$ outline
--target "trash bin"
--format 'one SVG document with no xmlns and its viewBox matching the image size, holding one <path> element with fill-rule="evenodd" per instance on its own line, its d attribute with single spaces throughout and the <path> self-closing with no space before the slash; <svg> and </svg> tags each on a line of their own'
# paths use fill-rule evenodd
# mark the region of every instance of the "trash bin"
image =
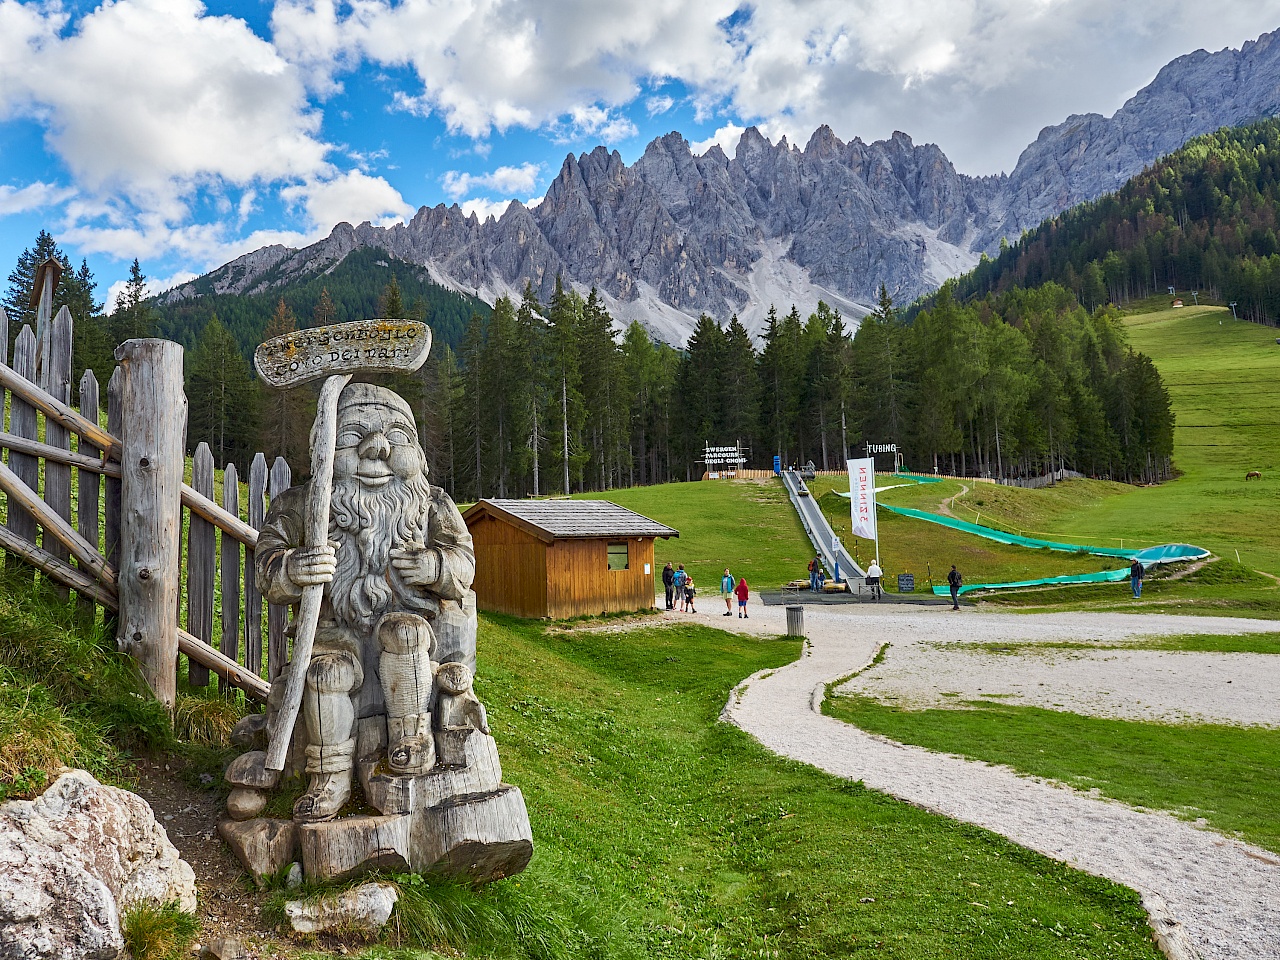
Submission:
<svg viewBox="0 0 1280 960">
<path fill-rule="evenodd" d="M 786 607 L 787 635 L 794 637 L 801 637 L 805 636 L 804 631 L 803 616 L 804 610 L 803 606 L 797 605 L 790 605 Z"/>
</svg>

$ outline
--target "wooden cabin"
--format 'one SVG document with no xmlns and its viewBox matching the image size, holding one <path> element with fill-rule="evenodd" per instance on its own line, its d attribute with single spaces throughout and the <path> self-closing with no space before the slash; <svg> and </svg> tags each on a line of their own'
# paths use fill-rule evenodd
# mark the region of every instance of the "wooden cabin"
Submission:
<svg viewBox="0 0 1280 960">
<path fill-rule="evenodd" d="M 474 541 L 477 568 L 474 588 L 480 609 L 530 618 L 558 618 L 652 609 L 655 597 L 654 539 L 678 537 L 678 531 L 611 502 L 596 500 L 538 500 L 484 499 L 471 506 L 463 515 Z"/>
</svg>

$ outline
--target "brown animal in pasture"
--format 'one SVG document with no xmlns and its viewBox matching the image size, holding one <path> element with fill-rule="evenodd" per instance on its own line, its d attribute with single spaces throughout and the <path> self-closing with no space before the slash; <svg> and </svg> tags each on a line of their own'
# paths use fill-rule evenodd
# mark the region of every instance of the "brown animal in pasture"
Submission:
<svg viewBox="0 0 1280 960">
<path fill-rule="evenodd" d="M 1260 471 L 1255 470 L 1247 472 L 1245 479 L 1247 481 L 1253 479 L 1262 480 L 1262 475 Z"/>
</svg>

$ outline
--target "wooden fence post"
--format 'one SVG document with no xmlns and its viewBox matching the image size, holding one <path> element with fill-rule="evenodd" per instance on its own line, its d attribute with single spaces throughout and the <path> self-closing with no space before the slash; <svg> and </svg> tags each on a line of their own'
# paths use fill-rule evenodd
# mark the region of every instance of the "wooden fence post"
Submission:
<svg viewBox="0 0 1280 960">
<path fill-rule="evenodd" d="M 212 644 L 216 551 L 215 532 L 212 524 L 192 510 L 189 515 L 187 562 L 187 631 L 206 644 Z M 211 499 L 214 495 L 214 461 L 208 444 L 202 441 L 196 449 L 193 459 L 192 486 L 197 492 Z M 210 673 L 208 667 L 188 659 L 188 679 L 192 689 L 202 689 L 208 686 Z"/>
<path fill-rule="evenodd" d="M 2 306 L 0 306 L 0 363 L 8 364 L 9 339 L 8 335 L 9 331 L 9 319 L 6 312 Z"/>
<path fill-rule="evenodd" d="M 248 670 L 255 675 L 261 676 L 263 662 L 262 635 L 262 597 L 257 586 L 254 550 L 246 550 L 245 565 L 245 664 Z M 268 470 L 264 454 L 257 452 L 251 464 L 249 477 L 247 521 L 256 530 L 261 530 L 265 515 L 264 498 L 266 494 Z"/>
<path fill-rule="evenodd" d="M 288 606 L 268 603 L 268 679 L 274 682 L 288 661 L 288 640 L 285 634 L 288 620 Z M 270 497 L 272 501 L 291 486 L 291 470 L 287 462 L 281 457 L 277 457 L 272 465 L 270 473 Z"/>
<path fill-rule="evenodd" d="M 104 529 L 104 554 L 111 565 L 118 571 L 120 564 L 120 537 L 121 481 L 116 477 L 105 477 L 104 482 L 103 525 Z M 109 433 L 119 439 L 123 434 L 123 414 L 121 409 L 124 371 L 118 365 L 113 371 L 107 387 L 108 406 L 107 421 Z M 120 636 L 118 611 L 104 611 L 104 628 L 108 636 Z"/>
<path fill-rule="evenodd" d="M 10 393 L 10 431 L 17 436 L 32 440 L 38 439 L 37 410 L 15 392 Z M 35 377 L 36 343 L 34 335 L 29 326 L 24 325 L 15 342 L 13 370 L 20 376 L 32 381 Z M 9 499 L 6 527 L 14 535 L 32 544 L 36 543 L 38 527 L 33 516 Z M 30 489 L 37 490 L 39 481 L 39 462 L 36 457 L 9 451 L 9 467 Z M 10 553 L 5 561 L 9 570 L 19 570 L 22 577 L 34 579 L 34 569 L 26 564 L 21 558 Z"/>
<path fill-rule="evenodd" d="M 77 505 L 78 527 L 81 536 L 96 548 L 99 548 L 99 498 L 101 475 L 90 470 L 80 469 L 78 473 L 78 501 Z M 94 371 L 86 368 L 79 385 L 80 412 L 83 416 L 97 420 L 99 409 L 99 387 Z M 96 605 L 93 599 L 82 595 L 78 602 L 81 611 L 90 623 L 94 619 Z M 101 451 L 90 442 L 82 438 L 77 443 L 77 452 L 84 454 L 96 452 L 101 456 Z"/>
<path fill-rule="evenodd" d="M 224 530 L 220 535 L 221 597 L 221 652 L 231 660 L 239 662 L 240 586 L 241 568 L 240 542 Z M 239 482 L 235 465 L 229 462 L 224 469 L 222 506 L 228 512 L 239 518 Z M 225 696 L 231 689 L 225 678 L 221 678 L 219 686 Z M 250 667 L 255 676 L 258 672 Z"/>
<path fill-rule="evenodd" d="M 176 699 L 176 670 L 178 650 L 178 626 L 174 612 L 180 599 L 180 573 L 181 489 L 183 480 L 186 401 L 183 391 L 182 346 L 160 339 L 134 339 L 123 343 L 114 353 L 123 371 L 122 397 L 125 425 L 122 447 L 119 594 L 121 604 L 119 646 L 134 657 L 156 697 L 172 709 Z"/>
<path fill-rule="evenodd" d="M 69 309 L 64 305 L 58 311 L 46 331 L 46 343 L 42 345 L 44 360 L 40 373 L 41 386 L 44 391 L 64 404 L 70 405 L 71 391 L 73 322 Z M 59 516 L 71 523 L 71 470 L 69 466 L 45 459 L 45 482 L 43 498 Z M 46 416 L 45 421 L 45 443 L 66 451 L 70 449 L 70 433 L 66 427 Z M 45 549 L 59 559 L 65 561 L 70 557 L 67 549 L 55 540 L 46 535 L 44 545 Z M 70 592 L 63 584 L 55 584 L 55 591 L 65 599 Z M 92 545 L 97 549 L 96 540 Z"/>
</svg>

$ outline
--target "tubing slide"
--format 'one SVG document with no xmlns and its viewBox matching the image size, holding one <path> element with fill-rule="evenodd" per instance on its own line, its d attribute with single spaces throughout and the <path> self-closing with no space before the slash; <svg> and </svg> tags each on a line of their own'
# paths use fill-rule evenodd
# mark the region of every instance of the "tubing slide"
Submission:
<svg viewBox="0 0 1280 960">
<path fill-rule="evenodd" d="M 1167 544 L 1143 548 L 1114 548 L 1057 542 L 1017 535 L 939 514 L 878 503 L 877 507 L 896 514 L 933 523 L 1001 543 L 1032 549 L 1042 549 L 1139 561 L 1146 567 L 1160 564 L 1202 559 L 1211 555 L 1207 549 L 1187 544 Z M 1129 567 L 1119 569 L 1014 582 L 966 584 L 959 591 L 961 595 L 973 590 L 1000 589 L 1045 585 L 1087 583 L 1121 582 L 1129 577 Z M 906 475 L 894 475 L 918 482 L 938 482 L 937 478 Z M 949 596 L 948 586 L 934 586 L 935 595 Z M 838 493 L 847 499 L 851 494 Z"/>
<path fill-rule="evenodd" d="M 780 476 L 805 530 L 829 574 L 834 578 L 838 562 L 841 579 L 846 579 L 850 576 L 865 577 L 865 573 L 842 543 L 838 542 L 835 534 L 814 498 L 808 494 L 808 490 L 798 473 L 790 470 L 780 470 Z M 832 548 L 837 542 L 839 547 Z"/>
</svg>

